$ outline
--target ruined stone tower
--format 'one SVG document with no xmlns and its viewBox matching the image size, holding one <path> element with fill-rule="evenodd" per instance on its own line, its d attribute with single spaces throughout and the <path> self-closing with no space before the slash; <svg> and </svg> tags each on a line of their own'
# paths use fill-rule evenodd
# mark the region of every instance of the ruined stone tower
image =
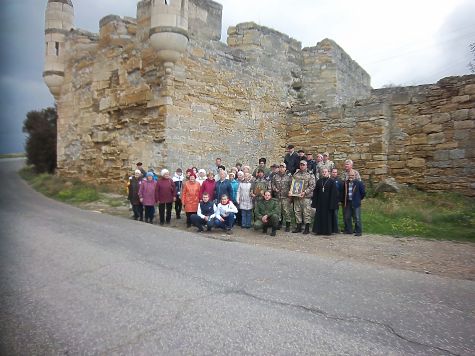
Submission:
<svg viewBox="0 0 475 356">
<path fill-rule="evenodd" d="M 68 32 L 73 28 L 74 20 L 74 10 L 71 0 L 48 0 L 45 16 L 45 40 L 46 44 L 45 61 L 45 65 L 43 75 L 45 82 L 53 95 L 57 100 L 60 94 L 62 85 L 64 81 L 65 54 L 65 38 Z"/>
</svg>

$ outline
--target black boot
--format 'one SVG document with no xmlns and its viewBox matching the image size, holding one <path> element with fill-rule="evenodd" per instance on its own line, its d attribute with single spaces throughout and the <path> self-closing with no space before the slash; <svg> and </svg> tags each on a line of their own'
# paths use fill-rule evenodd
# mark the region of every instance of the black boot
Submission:
<svg viewBox="0 0 475 356">
<path fill-rule="evenodd" d="M 309 228 L 310 224 L 308 223 L 306 224 L 305 225 L 305 229 L 303 233 L 304 234 L 309 234 Z"/>
<path fill-rule="evenodd" d="M 286 222 L 286 225 L 285 232 L 290 232 L 290 222 Z"/>
<path fill-rule="evenodd" d="M 276 236 L 276 228 L 274 227 L 272 227 L 272 230 L 270 236 Z"/>
<path fill-rule="evenodd" d="M 282 221 L 279 221 L 277 228 L 277 230 L 281 230 L 282 226 Z"/>
<path fill-rule="evenodd" d="M 263 233 L 266 234 L 267 234 L 268 228 L 267 226 L 263 226 Z"/>
<path fill-rule="evenodd" d="M 298 223 L 296 227 L 292 232 L 293 233 L 298 233 L 302 232 L 302 224 L 300 223 Z"/>
</svg>

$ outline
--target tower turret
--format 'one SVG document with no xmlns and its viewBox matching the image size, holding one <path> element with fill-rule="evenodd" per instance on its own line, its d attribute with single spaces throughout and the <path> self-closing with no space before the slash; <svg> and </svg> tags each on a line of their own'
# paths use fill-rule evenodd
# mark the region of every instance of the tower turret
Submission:
<svg viewBox="0 0 475 356">
<path fill-rule="evenodd" d="M 73 5 L 71 0 L 48 0 L 45 16 L 45 38 L 46 46 L 45 63 L 43 75 L 44 80 L 50 91 L 56 99 L 58 99 L 64 79 L 64 67 L 65 69 L 64 54 L 65 38 L 67 33 L 73 28 L 74 18 L 74 12 Z"/>
<path fill-rule="evenodd" d="M 188 42 L 188 0 L 152 0 L 151 11 L 151 22 L 150 37 L 151 45 L 157 50 L 159 59 L 163 61 L 166 71 L 170 72 L 173 65 L 181 56 L 186 50 Z"/>
</svg>

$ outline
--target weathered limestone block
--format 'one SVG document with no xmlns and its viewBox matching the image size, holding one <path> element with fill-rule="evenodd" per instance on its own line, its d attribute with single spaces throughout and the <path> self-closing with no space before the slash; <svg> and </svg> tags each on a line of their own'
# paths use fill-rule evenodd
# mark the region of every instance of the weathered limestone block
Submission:
<svg viewBox="0 0 475 356">
<path fill-rule="evenodd" d="M 433 133 L 441 132 L 443 130 L 441 124 L 428 124 L 423 127 L 423 132 L 428 134 Z"/>
<path fill-rule="evenodd" d="M 454 149 L 450 151 L 449 150 L 449 155 L 450 159 L 461 159 L 465 158 L 465 150 L 463 149 Z"/>
<path fill-rule="evenodd" d="M 422 158 L 412 158 L 407 161 L 407 166 L 413 168 L 418 168 L 425 167 L 426 163 L 426 160 Z"/>
<path fill-rule="evenodd" d="M 469 95 L 463 95 L 461 96 L 457 96 L 452 98 L 452 102 L 455 103 L 463 103 L 471 100 Z"/>
<path fill-rule="evenodd" d="M 116 134 L 114 133 L 110 133 L 106 131 L 95 131 L 97 132 L 93 132 L 92 139 L 93 142 L 98 143 L 103 143 L 112 141 L 116 136 Z"/>
<path fill-rule="evenodd" d="M 475 128 L 475 120 L 465 120 L 463 121 L 455 121 L 454 124 L 454 129 L 459 130 L 467 129 L 471 129 Z"/>
<path fill-rule="evenodd" d="M 462 109 L 452 112 L 451 116 L 453 120 L 458 121 L 466 120 L 469 118 L 469 114 L 470 110 L 468 109 Z"/>
<path fill-rule="evenodd" d="M 419 134 L 413 135 L 410 137 L 410 140 L 411 144 L 415 145 L 426 144 L 428 143 L 428 138 L 426 133 L 421 133 L 423 134 Z"/>
<path fill-rule="evenodd" d="M 433 134 L 429 134 L 428 137 L 428 143 L 431 144 L 436 144 L 445 142 L 445 134 L 443 133 L 435 133 Z"/>
</svg>

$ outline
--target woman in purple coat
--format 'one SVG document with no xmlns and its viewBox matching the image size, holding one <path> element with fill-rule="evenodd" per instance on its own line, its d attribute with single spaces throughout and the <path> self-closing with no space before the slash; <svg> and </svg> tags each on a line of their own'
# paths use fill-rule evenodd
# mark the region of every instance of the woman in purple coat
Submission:
<svg viewBox="0 0 475 356">
<path fill-rule="evenodd" d="M 173 202 L 176 201 L 176 189 L 175 184 L 170 177 L 170 172 L 166 169 L 162 169 L 160 178 L 157 183 L 156 190 L 156 198 L 158 203 L 159 213 L 159 222 L 161 226 L 166 222 L 168 225 L 170 222 Z M 166 219 L 165 216 L 165 209 L 166 211 Z"/>
<path fill-rule="evenodd" d="M 149 223 L 153 224 L 153 220 L 155 212 L 155 205 L 157 201 L 156 196 L 156 189 L 157 183 L 154 179 L 154 176 L 152 172 L 148 172 L 146 175 L 146 180 L 142 182 L 139 191 L 140 202 L 144 205 L 145 209 L 145 222 L 149 222 Z"/>
</svg>

